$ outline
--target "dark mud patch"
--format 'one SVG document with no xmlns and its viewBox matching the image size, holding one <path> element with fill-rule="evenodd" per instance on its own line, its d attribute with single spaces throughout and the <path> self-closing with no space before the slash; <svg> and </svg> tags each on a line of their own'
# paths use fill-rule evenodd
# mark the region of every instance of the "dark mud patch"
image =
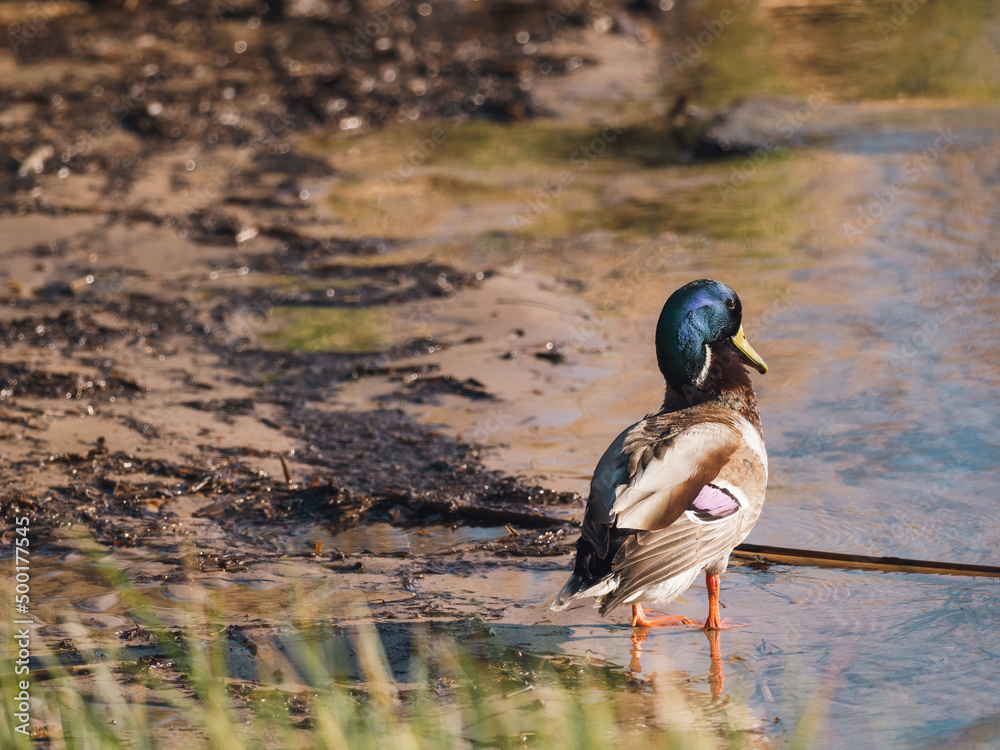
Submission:
<svg viewBox="0 0 1000 750">
<path fill-rule="evenodd" d="M 496 397 L 487 390 L 484 384 L 474 378 L 458 379 L 448 375 L 426 375 L 414 372 L 392 375 L 389 379 L 403 382 L 404 387 L 390 394 L 378 397 L 378 401 L 422 404 L 439 402 L 442 395 L 454 395 L 474 400 L 496 400 Z"/>
<path fill-rule="evenodd" d="M 273 230 L 276 237 L 283 240 L 282 245 L 273 252 L 250 260 L 252 269 L 266 273 L 282 273 L 290 271 L 297 273 L 307 273 L 314 269 L 334 262 L 339 258 L 361 256 L 375 256 L 394 252 L 404 246 L 397 241 L 381 238 L 346 239 L 328 238 L 318 238 L 303 236 L 293 229 Z"/>
<path fill-rule="evenodd" d="M 239 307 L 270 311 L 277 307 L 313 307 L 350 308 L 400 304 L 420 300 L 447 297 L 464 288 L 474 287 L 492 274 L 487 270 L 464 272 L 446 264 L 428 261 L 405 264 L 387 264 L 369 267 L 332 263 L 290 262 L 265 256 L 256 259 L 256 265 L 285 276 L 289 291 L 273 288 L 254 289 L 241 295 L 230 293 L 214 314 L 215 320 L 223 320 L 228 310 Z"/>
<path fill-rule="evenodd" d="M 248 415 L 253 413 L 255 406 L 253 399 L 249 398 L 231 398 L 227 399 L 213 399 L 198 401 L 185 401 L 182 405 L 187 407 L 220 415 L 226 417 L 241 415 Z"/>
<path fill-rule="evenodd" d="M 396 411 L 323 412 L 311 404 L 288 403 L 283 429 L 300 438 L 305 447 L 295 458 L 313 471 L 293 486 L 270 486 L 269 491 L 251 496 L 238 492 L 225 492 L 212 509 L 227 518 L 256 521 L 309 520 L 329 522 L 343 526 L 381 521 L 404 525 L 457 522 L 493 526 L 511 523 L 535 528 L 561 525 L 561 521 L 545 514 L 541 508 L 578 503 L 575 493 L 559 493 L 484 468 L 481 460 L 485 448 L 450 439 Z"/>
<path fill-rule="evenodd" d="M 9 301 L 8 315 L 18 317 L 0 323 L 0 338 L 9 346 L 21 344 L 43 349 L 57 347 L 68 350 L 95 351 L 117 341 L 138 345 L 153 344 L 172 334 L 203 336 L 208 332 L 192 315 L 192 303 L 184 297 L 156 298 L 140 294 L 84 294 L 58 301 L 17 298 Z M 94 366 L 110 366 L 103 360 L 94 360 Z"/>
<path fill-rule="evenodd" d="M 87 399 L 95 401 L 113 401 L 117 399 L 134 399 L 140 396 L 145 390 L 133 381 L 120 377 L 111 376 L 103 377 L 90 377 L 77 373 L 57 373 L 38 369 L 26 363 L 0 364 L 0 402 L 11 397 L 45 399 L 65 399 L 76 400 Z"/>
</svg>

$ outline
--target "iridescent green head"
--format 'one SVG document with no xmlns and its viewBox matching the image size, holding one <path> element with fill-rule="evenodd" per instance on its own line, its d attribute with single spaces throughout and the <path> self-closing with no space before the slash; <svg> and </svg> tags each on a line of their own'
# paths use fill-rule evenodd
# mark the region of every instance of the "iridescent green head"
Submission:
<svg viewBox="0 0 1000 750">
<path fill-rule="evenodd" d="M 675 291 L 667 300 L 660 315 L 656 330 L 656 349 L 658 365 L 668 385 L 677 392 L 685 392 L 685 388 L 700 387 L 710 367 L 709 346 L 728 344 L 735 348 L 742 361 L 765 374 L 768 367 L 745 338 L 742 328 L 742 306 L 736 291 L 718 281 L 702 279 L 690 283 Z"/>
</svg>

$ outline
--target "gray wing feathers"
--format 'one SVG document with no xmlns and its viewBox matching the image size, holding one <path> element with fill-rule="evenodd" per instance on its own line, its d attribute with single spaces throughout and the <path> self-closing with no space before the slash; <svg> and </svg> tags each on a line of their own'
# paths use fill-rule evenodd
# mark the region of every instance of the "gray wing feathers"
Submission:
<svg viewBox="0 0 1000 750">
<path fill-rule="evenodd" d="M 632 425 L 621 433 L 611 444 L 600 459 L 593 475 L 581 535 L 603 556 L 607 555 L 609 548 L 609 531 L 613 522 L 612 509 L 616 496 L 616 488 L 626 484 L 628 480 L 628 458 L 623 452 L 623 445 L 628 435 L 638 425 Z"/>
<path fill-rule="evenodd" d="M 619 550 L 612 567 L 620 582 L 617 588 L 602 600 L 602 613 L 610 610 L 635 593 L 674 577 L 691 568 L 704 568 L 716 560 L 727 556 L 741 540 L 740 517 L 744 510 L 731 517 L 707 524 L 685 516 L 668 529 L 639 533 Z"/>
<path fill-rule="evenodd" d="M 630 475 L 628 470 L 629 456 L 624 452 L 623 447 L 629 435 L 641 422 L 625 429 L 611 444 L 605 452 L 596 466 L 590 487 L 590 493 L 587 505 L 588 513 L 596 523 L 610 524 L 612 520 L 612 510 L 617 494 L 617 489 L 627 483 Z"/>
</svg>

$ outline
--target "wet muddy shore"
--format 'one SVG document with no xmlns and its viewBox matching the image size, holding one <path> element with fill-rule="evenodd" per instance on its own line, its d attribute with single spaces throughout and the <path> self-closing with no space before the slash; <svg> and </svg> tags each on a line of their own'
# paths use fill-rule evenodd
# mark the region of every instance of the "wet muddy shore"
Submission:
<svg viewBox="0 0 1000 750">
<path fill-rule="evenodd" d="M 392 370 L 396 360 L 463 343 L 415 339 L 383 349 L 326 352 L 264 351 L 252 334 L 277 308 L 370 310 L 416 300 L 445 298 L 489 276 L 490 267 L 467 270 L 429 261 L 392 262 L 392 240 L 339 240 L 313 218 L 303 179 L 335 175 L 337 166 L 318 156 L 299 155 L 294 144 L 309 133 L 371 129 L 417 117 L 523 118 L 541 114 L 531 102 L 531 77 L 560 75 L 584 61 L 558 59 L 547 53 L 561 25 L 544 19 L 545 8 L 473 10 L 459 4 L 400 4 L 146 4 L 139 15 L 115 4 L 90 8 L 54 4 L 5 8 L 14 54 L 4 54 L 4 208 L 3 421 L 7 425 L 3 509 L 5 521 L 30 509 L 41 537 L 67 523 L 84 523 L 104 544 L 131 546 L 163 532 L 173 498 L 196 495 L 210 503 L 214 516 L 247 521 L 323 518 L 329 522 L 462 518 L 497 523 L 531 516 L 537 504 L 566 504 L 574 499 L 482 469 L 479 447 L 449 439 L 389 408 L 362 413 L 323 414 L 322 403 L 345 382 Z M 411 369 L 398 374 L 420 399 L 448 393 L 475 399 L 492 397 L 475 383 Z M 559 16 L 569 31 L 594 23 L 595 10 L 580 5 Z M 169 198 L 137 195 L 134 188 L 152 175 L 169 181 Z M 202 157 L 217 168 L 204 184 L 189 184 L 203 170 Z M 148 418 L 161 410 L 172 414 L 168 424 Z M 489 80 L 490 91 L 469 89 Z"/>
</svg>

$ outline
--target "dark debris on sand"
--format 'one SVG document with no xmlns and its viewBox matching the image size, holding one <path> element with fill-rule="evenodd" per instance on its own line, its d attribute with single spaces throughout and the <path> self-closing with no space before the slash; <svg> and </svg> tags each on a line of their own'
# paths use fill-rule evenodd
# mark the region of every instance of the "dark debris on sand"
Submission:
<svg viewBox="0 0 1000 750">
<path fill-rule="evenodd" d="M 508 524 L 536 531 L 503 541 L 504 554 L 545 554 L 570 542 L 544 534 L 562 527 L 544 509 L 577 500 L 483 468 L 483 448 L 446 437 L 387 407 L 400 401 L 494 398 L 480 383 L 400 361 L 450 343 L 419 338 L 373 352 L 268 352 L 233 330 L 232 322 L 248 313 L 265 318 L 274 308 L 373 308 L 448 297 L 489 277 L 490 268 L 467 272 L 433 260 L 354 265 L 403 247 L 400 239 L 317 239 L 272 219 L 301 176 L 332 177 L 337 169 L 320 158 L 295 152 L 291 132 L 356 132 L 412 120 L 519 119 L 542 114 L 532 95 L 539 80 L 588 64 L 586 59 L 558 57 L 555 42 L 610 11 L 599 3 L 485 3 L 354 0 L 340 3 L 150 0 L 137 11 L 125 2 L 46 4 L 7 25 L 17 72 L 0 80 L 0 107 L 9 126 L 0 127 L 0 215 L 58 220 L 95 218 L 95 228 L 25 248 L 0 243 L 5 258 L 33 271 L 3 275 L 0 341 L 6 354 L 0 369 L 0 422 L 13 453 L 0 466 L 0 525 L 29 512 L 37 539 L 54 538 L 59 527 L 82 522 L 100 542 L 121 547 L 167 534 L 173 520 L 160 510 L 179 497 L 206 497 L 205 515 L 235 526 L 291 521 Z M 130 193 L 153 158 L 181 150 L 201 154 L 229 146 L 249 147 L 248 164 L 205 205 L 167 208 L 131 200 Z M 167 450 L 176 425 L 164 423 L 155 408 L 184 410 L 231 425 L 245 419 L 299 443 L 294 481 L 261 472 L 255 459 L 292 460 L 290 453 L 260 449 L 248 433 L 246 446 L 218 445 L 206 433 L 188 453 Z M 160 280 L 140 261 L 117 259 L 103 244 L 108 233 L 136 227 L 165 232 L 205 249 L 206 281 L 194 287 L 171 276 Z M 400 390 L 375 411 L 352 413 L 320 409 L 345 382 L 387 373 L 399 380 Z M 120 432 L 118 439 L 95 434 L 86 450 L 50 451 L 53 426 L 83 424 L 96 413 Z M 66 175 L 93 175 L 94 194 L 58 207 L 47 194 Z M 182 384 L 185 395 L 171 403 L 129 368 L 139 365 Z M 245 252 L 241 240 L 247 229 L 239 211 L 257 214 L 255 252 Z M 233 267 L 254 281 L 240 286 L 221 279 Z M 212 393 L 220 381 L 242 390 L 237 395 Z M 184 173 L 170 175 L 172 190 L 184 188 Z M 267 180 L 286 183 L 254 193 Z M 135 450 L 117 449 L 131 439 Z"/>
<path fill-rule="evenodd" d="M 384 520 L 401 525 L 442 522 L 542 529 L 560 528 L 561 523 L 545 514 L 544 507 L 578 502 L 577 495 L 554 492 L 482 467 L 483 447 L 464 443 L 417 424 L 396 409 L 344 413 L 317 408 L 342 381 L 393 371 L 393 361 L 447 344 L 420 339 L 387 350 L 351 353 L 295 353 L 232 349 L 224 332 L 198 321 L 219 318 L 241 300 L 214 298 L 203 303 L 139 298 L 109 301 L 95 295 L 72 299 L 72 309 L 53 313 L 52 305 L 24 304 L 20 316 L 0 325 L 0 338 L 42 350 L 57 347 L 103 373 L 98 376 L 57 372 L 23 363 L 0 364 L 0 404 L 18 404 L 19 416 L 0 412 L 0 417 L 31 429 L 30 404 L 48 401 L 102 403 L 142 399 L 147 388 L 115 372 L 115 359 L 106 355 L 108 345 L 149 346 L 170 333 L 169 345 L 214 354 L 237 382 L 254 390 L 254 396 L 187 400 L 177 406 L 210 413 L 221 421 L 255 414 L 260 403 L 279 411 L 267 421 L 305 446 L 294 458 L 308 472 L 293 482 L 255 470 L 251 458 L 278 454 L 253 448 L 224 448 L 204 443 L 199 454 L 182 460 L 108 450 L 102 439 L 92 450 L 8 463 L 1 471 L 0 518 L 6 524 L 29 509 L 40 537 L 71 521 L 85 523 L 97 541 L 116 546 L 132 546 L 163 532 L 164 520 L 156 511 L 166 500 L 185 495 L 204 495 L 213 502 L 203 515 L 239 524 L 314 521 L 342 526 Z M 409 398 L 434 398 L 444 393 L 467 398 L 493 398 L 479 382 L 457 380 L 409 365 L 394 376 L 407 385 Z M 440 293 L 440 276 L 456 279 L 450 294 L 465 276 L 443 266 L 418 263 L 394 268 L 380 283 L 391 288 L 403 277 L 411 295 Z M 551 554 L 553 537 L 537 544 L 532 536 L 508 541 L 502 554 Z M 44 496 L 20 490 L 18 479 L 29 470 L 42 471 L 51 483 Z M 160 425 L 124 415 L 119 420 L 144 438 L 163 437 Z M 391 304 L 393 295 L 372 293 L 372 304 Z M 186 382 L 197 384 L 197 373 L 187 373 Z"/>
</svg>

